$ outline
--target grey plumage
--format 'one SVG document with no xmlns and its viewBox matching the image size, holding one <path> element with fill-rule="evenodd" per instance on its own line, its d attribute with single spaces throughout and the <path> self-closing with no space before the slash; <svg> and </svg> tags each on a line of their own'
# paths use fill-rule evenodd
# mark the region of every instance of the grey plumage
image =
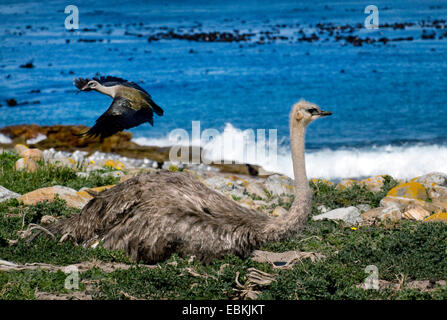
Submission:
<svg viewBox="0 0 447 320">
<path fill-rule="evenodd" d="M 85 206 L 80 214 L 61 220 L 50 226 L 49 231 L 87 246 L 102 242 L 105 248 L 123 250 L 135 261 L 141 260 L 148 263 L 163 261 L 173 253 L 177 253 L 182 256 L 193 255 L 206 263 L 215 258 L 220 258 L 231 253 L 245 258 L 256 248 L 267 241 L 277 241 L 297 233 L 306 221 L 311 208 L 311 194 L 306 175 L 304 161 L 304 135 L 307 124 L 322 115 L 322 111 L 317 115 L 307 112 L 316 105 L 303 101 L 294 105 L 290 116 L 291 132 L 291 148 L 294 164 L 296 195 L 289 214 L 277 218 L 243 207 L 199 182 L 188 173 L 162 171 L 137 176 L 99 194 Z"/>
</svg>

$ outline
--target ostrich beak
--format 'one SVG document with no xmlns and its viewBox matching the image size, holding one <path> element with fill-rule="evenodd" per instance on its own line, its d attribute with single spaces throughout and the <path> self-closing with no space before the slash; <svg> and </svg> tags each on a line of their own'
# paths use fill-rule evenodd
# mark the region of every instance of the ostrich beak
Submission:
<svg viewBox="0 0 447 320">
<path fill-rule="evenodd" d="M 87 89 L 88 87 L 88 83 L 86 84 L 79 90 L 83 91 Z"/>
<path fill-rule="evenodd" d="M 333 115 L 332 114 L 332 112 L 328 111 L 320 111 L 319 115 L 322 117 L 327 116 Z"/>
</svg>

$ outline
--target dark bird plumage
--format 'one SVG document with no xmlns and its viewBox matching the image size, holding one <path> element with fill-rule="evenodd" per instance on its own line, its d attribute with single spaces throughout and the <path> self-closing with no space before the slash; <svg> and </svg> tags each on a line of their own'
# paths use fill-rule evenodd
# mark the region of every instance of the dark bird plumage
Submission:
<svg viewBox="0 0 447 320">
<path fill-rule="evenodd" d="M 136 83 L 112 76 L 89 78 L 78 78 L 74 80 L 74 85 L 81 91 L 89 91 L 94 90 L 107 95 L 114 99 L 108 110 L 97 119 L 95 125 L 87 131 L 79 135 L 82 136 L 88 136 L 95 137 L 99 136 L 101 140 L 125 129 L 129 129 L 137 126 L 145 122 L 149 122 L 153 127 L 153 111 L 159 116 L 163 115 L 163 109 L 154 102 L 149 94 Z"/>
</svg>

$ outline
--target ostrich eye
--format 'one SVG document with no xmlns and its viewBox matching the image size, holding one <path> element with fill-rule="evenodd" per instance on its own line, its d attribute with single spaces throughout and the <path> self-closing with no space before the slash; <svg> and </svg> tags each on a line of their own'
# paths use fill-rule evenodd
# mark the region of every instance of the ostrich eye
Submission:
<svg viewBox="0 0 447 320">
<path fill-rule="evenodd" d="M 316 108 L 312 108 L 307 110 L 311 115 L 319 114 L 319 112 Z"/>
</svg>

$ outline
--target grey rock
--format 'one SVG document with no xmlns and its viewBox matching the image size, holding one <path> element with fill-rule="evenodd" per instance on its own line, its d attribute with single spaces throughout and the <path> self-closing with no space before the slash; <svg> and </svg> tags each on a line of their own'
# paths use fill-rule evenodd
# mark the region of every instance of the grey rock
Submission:
<svg viewBox="0 0 447 320">
<path fill-rule="evenodd" d="M 325 213 L 318 215 L 312 217 L 313 220 L 321 220 L 325 219 L 332 220 L 342 220 L 349 224 L 353 224 L 358 223 L 362 221 L 361 216 L 361 214 L 358 208 L 351 206 L 352 207 L 341 208 L 335 209 Z"/>
<path fill-rule="evenodd" d="M 275 174 L 276 175 L 272 175 L 267 178 L 264 184 L 267 191 L 271 194 L 275 196 L 279 196 L 284 194 L 287 195 L 293 195 L 295 192 L 294 181 L 286 176 L 282 176 Z"/>
<path fill-rule="evenodd" d="M 362 213 L 370 210 L 371 208 L 371 206 L 367 204 L 360 204 L 356 206 Z"/>
<path fill-rule="evenodd" d="M 20 197 L 20 194 L 13 192 L 7 189 L 2 186 L 0 186 L 0 202 L 6 201 L 6 200 Z"/>
<path fill-rule="evenodd" d="M 278 206 L 277 206 L 273 211 L 271 215 L 276 217 L 280 217 L 285 216 L 288 214 L 288 211 L 282 207 Z"/>
<path fill-rule="evenodd" d="M 212 189 L 213 189 L 223 194 L 229 194 L 236 197 L 241 198 L 247 197 L 244 193 L 245 189 L 241 186 L 233 181 L 229 179 L 225 178 L 221 176 L 213 176 L 204 180 L 203 182 Z"/>
<path fill-rule="evenodd" d="M 431 188 L 429 188 L 429 197 L 432 199 L 438 199 L 436 200 L 447 202 L 447 187 L 439 186 L 435 186 Z"/>
<path fill-rule="evenodd" d="M 379 215 L 379 219 L 383 221 L 385 220 L 398 221 L 402 218 L 402 214 L 400 210 L 397 206 L 388 206 L 390 207 L 386 207 L 381 211 L 383 212 Z"/>
<path fill-rule="evenodd" d="M 415 181 L 420 183 L 424 185 L 427 188 L 431 188 L 435 183 L 435 185 L 447 187 L 447 174 L 438 172 L 433 172 L 424 175 L 415 179 Z"/>
<path fill-rule="evenodd" d="M 250 194 L 254 195 L 261 198 L 262 199 L 266 199 L 267 197 L 265 190 L 261 184 L 257 182 L 253 182 L 251 183 L 249 182 L 246 187 L 246 192 Z"/>
</svg>

